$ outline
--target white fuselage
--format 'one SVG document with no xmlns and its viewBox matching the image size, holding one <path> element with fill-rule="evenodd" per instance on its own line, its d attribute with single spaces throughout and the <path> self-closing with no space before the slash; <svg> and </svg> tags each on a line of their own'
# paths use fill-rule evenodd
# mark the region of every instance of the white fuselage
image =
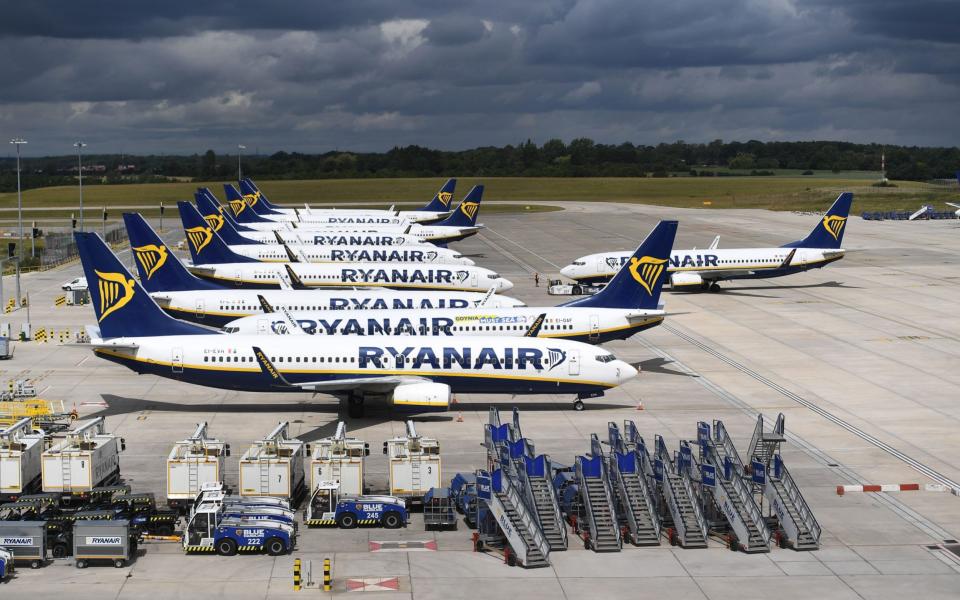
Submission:
<svg viewBox="0 0 960 600">
<path fill-rule="evenodd" d="M 305 333 L 324 336 L 347 335 L 430 335 L 464 337 L 523 337 L 538 320 L 543 317 L 537 337 L 571 339 L 594 343 L 628 337 L 637 331 L 662 323 L 665 314 L 663 310 L 562 307 L 446 308 L 442 309 L 345 311 L 329 310 L 289 311 L 289 315 Z M 224 328 L 225 332 L 240 334 L 289 334 L 287 318 L 282 312 L 250 316 L 230 322 Z"/>
<path fill-rule="evenodd" d="M 394 217 L 405 219 L 411 223 L 430 221 L 448 216 L 451 211 L 438 212 L 434 211 L 404 211 L 372 209 L 348 209 L 326 208 L 310 208 L 301 209 L 283 208 L 273 208 L 272 210 L 282 215 L 292 217 L 294 221 L 299 217 L 301 221 L 308 222 L 304 217 L 315 216 L 359 216 Z"/>
<path fill-rule="evenodd" d="M 305 214 L 301 211 L 300 216 L 287 214 L 274 214 L 260 215 L 265 219 L 279 223 L 293 222 L 306 227 L 314 224 L 324 226 L 355 225 L 377 227 L 406 227 L 412 224 L 410 220 L 392 215 L 374 215 L 358 213 L 327 213 L 315 214 L 311 213 Z"/>
<path fill-rule="evenodd" d="M 284 378 L 293 385 L 322 381 L 329 384 L 345 378 L 347 389 L 355 384 L 349 382 L 368 377 L 419 378 L 449 385 L 453 393 L 507 393 L 526 394 L 587 392 L 615 387 L 636 376 L 637 370 L 603 349 L 568 340 L 488 337 L 467 338 L 386 336 L 371 338 L 344 336 L 331 343 L 319 343 L 310 336 L 183 335 L 113 339 L 98 343 L 94 353 L 142 373 L 148 373 L 210 387 L 250 391 L 300 391 L 298 387 L 277 388 L 276 382 L 263 372 L 254 355 L 253 347 L 259 347 Z"/>
<path fill-rule="evenodd" d="M 724 279 L 749 278 L 781 275 L 810 268 L 816 268 L 843 257 L 843 249 L 821 249 L 797 248 L 788 265 L 783 265 L 793 248 L 778 248 L 674 250 L 671 254 L 668 273 L 687 273 L 700 276 L 705 281 Z M 562 275 L 578 281 L 592 282 L 610 279 L 633 254 L 629 251 L 592 254 L 579 258 L 561 270 Z"/>
<path fill-rule="evenodd" d="M 325 235 L 349 233 L 357 233 L 406 234 L 421 242 L 440 242 L 455 241 L 477 233 L 479 226 L 463 226 L 423 225 L 416 223 L 409 225 L 380 225 L 358 224 L 354 225 L 338 224 L 331 224 L 327 226 L 315 223 L 300 224 L 289 222 L 259 222 L 241 224 L 257 231 L 294 231 L 303 236 Z"/>
<path fill-rule="evenodd" d="M 242 245 L 230 245 L 230 250 L 239 255 L 267 262 L 291 262 L 287 247 L 293 253 L 298 262 L 368 262 L 375 263 L 386 262 L 390 263 L 399 262 L 460 265 L 475 265 L 473 261 L 455 250 L 433 246 L 404 247 L 382 246 L 325 246 L 306 244 L 289 244 L 285 246 L 278 244 L 246 244 Z"/>
<path fill-rule="evenodd" d="M 198 290 L 153 292 L 149 295 L 167 312 L 178 318 L 212 326 L 221 326 L 230 321 L 251 315 L 264 314 L 258 296 L 262 296 L 273 309 L 295 311 L 316 311 L 404 309 L 463 308 L 475 306 L 486 295 L 477 292 L 379 289 L 256 290 Z M 483 305 L 492 308 L 525 306 L 522 302 L 508 296 L 491 295 Z"/>
<path fill-rule="evenodd" d="M 274 231 L 242 231 L 237 234 L 254 242 L 269 244 L 276 244 L 278 234 L 283 243 L 289 244 L 331 246 L 380 246 L 434 248 L 433 244 L 422 241 L 415 236 L 403 233 L 344 231 L 332 231 L 328 232 L 289 230 L 278 230 Z"/>
<path fill-rule="evenodd" d="M 513 284 L 489 269 L 467 265 L 440 265 L 405 263 L 288 263 L 290 268 L 305 287 L 349 288 L 354 287 L 385 287 L 399 289 L 425 289 L 485 292 L 492 288 L 497 292 L 503 292 L 512 288 Z M 280 263 L 251 262 L 197 265 L 189 267 L 196 275 L 228 285 L 267 288 L 289 286 L 297 287 L 297 282 L 290 280 L 286 269 L 288 264 Z"/>
</svg>

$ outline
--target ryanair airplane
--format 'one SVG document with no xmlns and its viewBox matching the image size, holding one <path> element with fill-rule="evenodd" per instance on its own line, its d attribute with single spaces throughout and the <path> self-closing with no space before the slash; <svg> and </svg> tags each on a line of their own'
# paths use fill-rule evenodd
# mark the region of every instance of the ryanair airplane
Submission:
<svg viewBox="0 0 960 600">
<path fill-rule="evenodd" d="M 225 224 L 221 228 L 224 234 L 216 233 L 190 202 L 178 202 L 178 207 L 185 233 L 188 238 L 195 235 L 219 235 L 233 253 L 264 262 L 402 262 L 417 263 L 474 265 L 475 263 L 452 249 L 421 245 L 413 247 L 373 246 L 328 246 L 276 243 L 270 244 L 253 244 L 246 242 Z"/>
<path fill-rule="evenodd" d="M 279 263 L 265 262 L 239 255 L 232 251 L 209 226 L 187 229 L 187 239 L 193 263 L 189 270 L 200 277 L 229 286 L 268 289 L 287 287 L 300 289 L 320 287 L 386 287 L 402 289 L 426 289 L 476 291 L 484 292 L 492 288 L 499 293 L 513 288 L 513 283 L 490 270 L 473 265 L 438 265 L 434 264 L 357 262 L 353 263 Z"/>
<path fill-rule="evenodd" d="M 841 194 L 806 238 L 775 248 L 728 249 L 711 248 L 707 250 L 675 250 L 670 256 L 668 268 L 671 289 L 685 289 L 698 288 L 702 290 L 719 291 L 719 280 L 773 278 L 822 267 L 843 258 L 846 251 L 840 247 L 854 194 L 846 192 Z M 608 252 L 581 257 L 561 270 L 562 275 L 583 283 L 597 283 L 609 280 L 631 256 L 628 252 Z"/>
<path fill-rule="evenodd" d="M 281 311 L 247 317 L 228 323 L 223 330 L 228 333 L 249 334 L 287 334 L 297 332 L 324 336 L 347 335 L 425 335 L 467 337 L 533 337 L 575 340 L 596 344 L 630 337 L 636 333 L 660 324 L 666 315 L 659 301 L 662 285 L 667 275 L 666 268 L 677 227 L 677 221 L 661 221 L 648 236 L 610 283 L 597 294 L 566 305 L 550 307 L 494 308 L 457 308 L 414 310 L 330 311 Z"/>
<path fill-rule="evenodd" d="M 583 399 L 595 397 L 637 376 L 637 370 L 605 350 L 577 342 L 550 339 L 478 337 L 458 340 L 438 337 L 343 337 L 326 344 L 309 337 L 226 335 L 174 319 L 163 312 L 94 232 L 74 233 L 85 274 L 90 284 L 91 301 L 99 324 L 88 328 L 91 348 L 98 357 L 126 366 L 133 371 L 220 389 L 259 392 L 305 392 L 330 394 L 348 402 L 350 416 L 361 417 L 366 401 L 382 401 L 393 406 L 418 411 L 447 410 L 453 393 L 576 394 L 575 409 L 583 409 Z"/>
<path fill-rule="evenodd" d="M 272 221 L 260 215 L 243 200 L 231 201 L 228 206 L 237 222 L 256 230 L 271 231 L 278 229 L 293 229 L 310 232 L 315 231 L 327 232 L 332 229 L 341 230 L 376 231 L 387 233 L 407 233 L 419 240 L 437 244 L 458 241 L 477 233 L 482 226 L 476 224 L 484 187 L 479 185 L 473 188 L 448 218 L 430 225 L 404 222 L 400 223 L 387 222 L 379 223 L 358 221 L 349 217 L 323 223 L 310 222 L 302 223 L 291 221 Z"/>
<path fill-rule="evenodd" d="M 361 310 L 462 308 L 480 306 L 492 308 L 524 306 L 519 300 L 489 292 L 485 295 L 475 292 L 415 290 L 395 290 L 384 288 L 365 289 L 265 290 L 228 289 L 209 281 L 197 278 L 189 272 L 140 215 L 125 216 L 133 253 L 140 280 L 155 302 L 169 314 L 177 318 L 213 327 L 220 327 L 231 321 L 247 316 L 275 310 Z"/>
<path fill-rule="evenodd" d="M 415 236 L 406 233 L 379 231 L 374 229 L 340 228 L 326 228 L 322 231 L 312 231 L 293 229 L 256 230 L 240 224 L 234 220 L 231 210 L 224 210 L 208 188 L 199 188 L 195 194 L 196 205 L 200 213 L 210 226 L 230 243 L 226 236 L 236 234 L 237 244 L 276 243 L 335 246 L 351 245 L 355 246 L 372 245 L 378 246 L 437 247 L 432 243 L 422 241 Z"/>
<path fill-rule="evenodd" d="M 450 205 L 456 185 L 456 179 L 452 178 L 447 181 L 428 204 L 418 209 L 410 211 L 398 211 L 391 208 L 387 210 L 375 209 L 313 209 L 306 205 L 303 212 L 295 208 L 283 208 L 272 204 L 252 180 L 247 178 L 239 181 L 241 197 L 259 213 L 265 216 L 270 215 L 291 215 L 300 220 L 302 215 L 355 215 L 392 216 L 403 218 L 412 223 L 427 223 L 441 219 L 449 215 L 451 211 Z M 230 190 L 228 194 L 228 200 L 235 199 L 230 196 L 235 190 Z"/>
</svg>

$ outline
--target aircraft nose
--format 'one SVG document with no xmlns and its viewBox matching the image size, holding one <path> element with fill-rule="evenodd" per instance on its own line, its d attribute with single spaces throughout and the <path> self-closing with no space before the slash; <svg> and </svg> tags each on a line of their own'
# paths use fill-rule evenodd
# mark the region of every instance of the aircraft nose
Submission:
<svg viewBox="0 0 960 600">
<path fill-rule="evenodd" d="M 574 280 L 575 271 L 575 267 L 572 265 L 568 265 L 560 270 L 560 273 L 566 277 Z"/>
<path fill-rule="evenodd" d="M 498 291 L 507 291 L 513 288 L 514 284 L 509 280 L 501 277 L 497 280 L 498 286 Z"/>
<path fill-rule="evenodd" d="M 637 369 L 631 365 L 623 361 L 617 360 L 615 363 L 617 371 L 617 378 L 618 384 L 622 384 L 636 377 L 640 373 Z"/>
</svg>

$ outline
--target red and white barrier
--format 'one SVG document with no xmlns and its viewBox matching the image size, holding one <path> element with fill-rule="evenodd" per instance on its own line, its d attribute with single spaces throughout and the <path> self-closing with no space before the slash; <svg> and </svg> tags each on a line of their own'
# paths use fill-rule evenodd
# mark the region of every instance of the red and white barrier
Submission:
<svg viewBox="0 0 960 600">
<path fill-rule="evenodd" d="M 911 483 L 907 484 L 891 484 L 869 485 L 838 485 L 836 489 L 837 495 L 843 495 L 849 492 L 890 492 L 913 491 L 942 492 L 946 492 L 950 491 L 950 487 L 939 484 L 928 484 Z"/>
</svg>

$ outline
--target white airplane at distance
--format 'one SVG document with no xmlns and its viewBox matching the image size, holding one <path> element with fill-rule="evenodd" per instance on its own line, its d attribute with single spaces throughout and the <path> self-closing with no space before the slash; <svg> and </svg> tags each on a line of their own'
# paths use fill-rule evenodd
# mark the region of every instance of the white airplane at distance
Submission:
<svg viewBox="0 0 960 600">
<path fill-rule="evenodd" d="M 825 266 L 843 258 L 845 251 L 841 247 L 843 235 L 853 197 L 852 193 L 844 192 L 838 197 L 826 214 L 806 238 L 774 248 L 674 250 L 669 259 L 669 282 L 672 289 L 698 288 L 704 290 L 719 291 L 719 281 L 735 279 L 753 279 L 778 277 Z M 561 270 L 562 275 L 583 283 L 599 283 L 609 280 L 630 256 L 629 252 L 620 251 L 594 254 L 580 257 Z"/>
</svg>

